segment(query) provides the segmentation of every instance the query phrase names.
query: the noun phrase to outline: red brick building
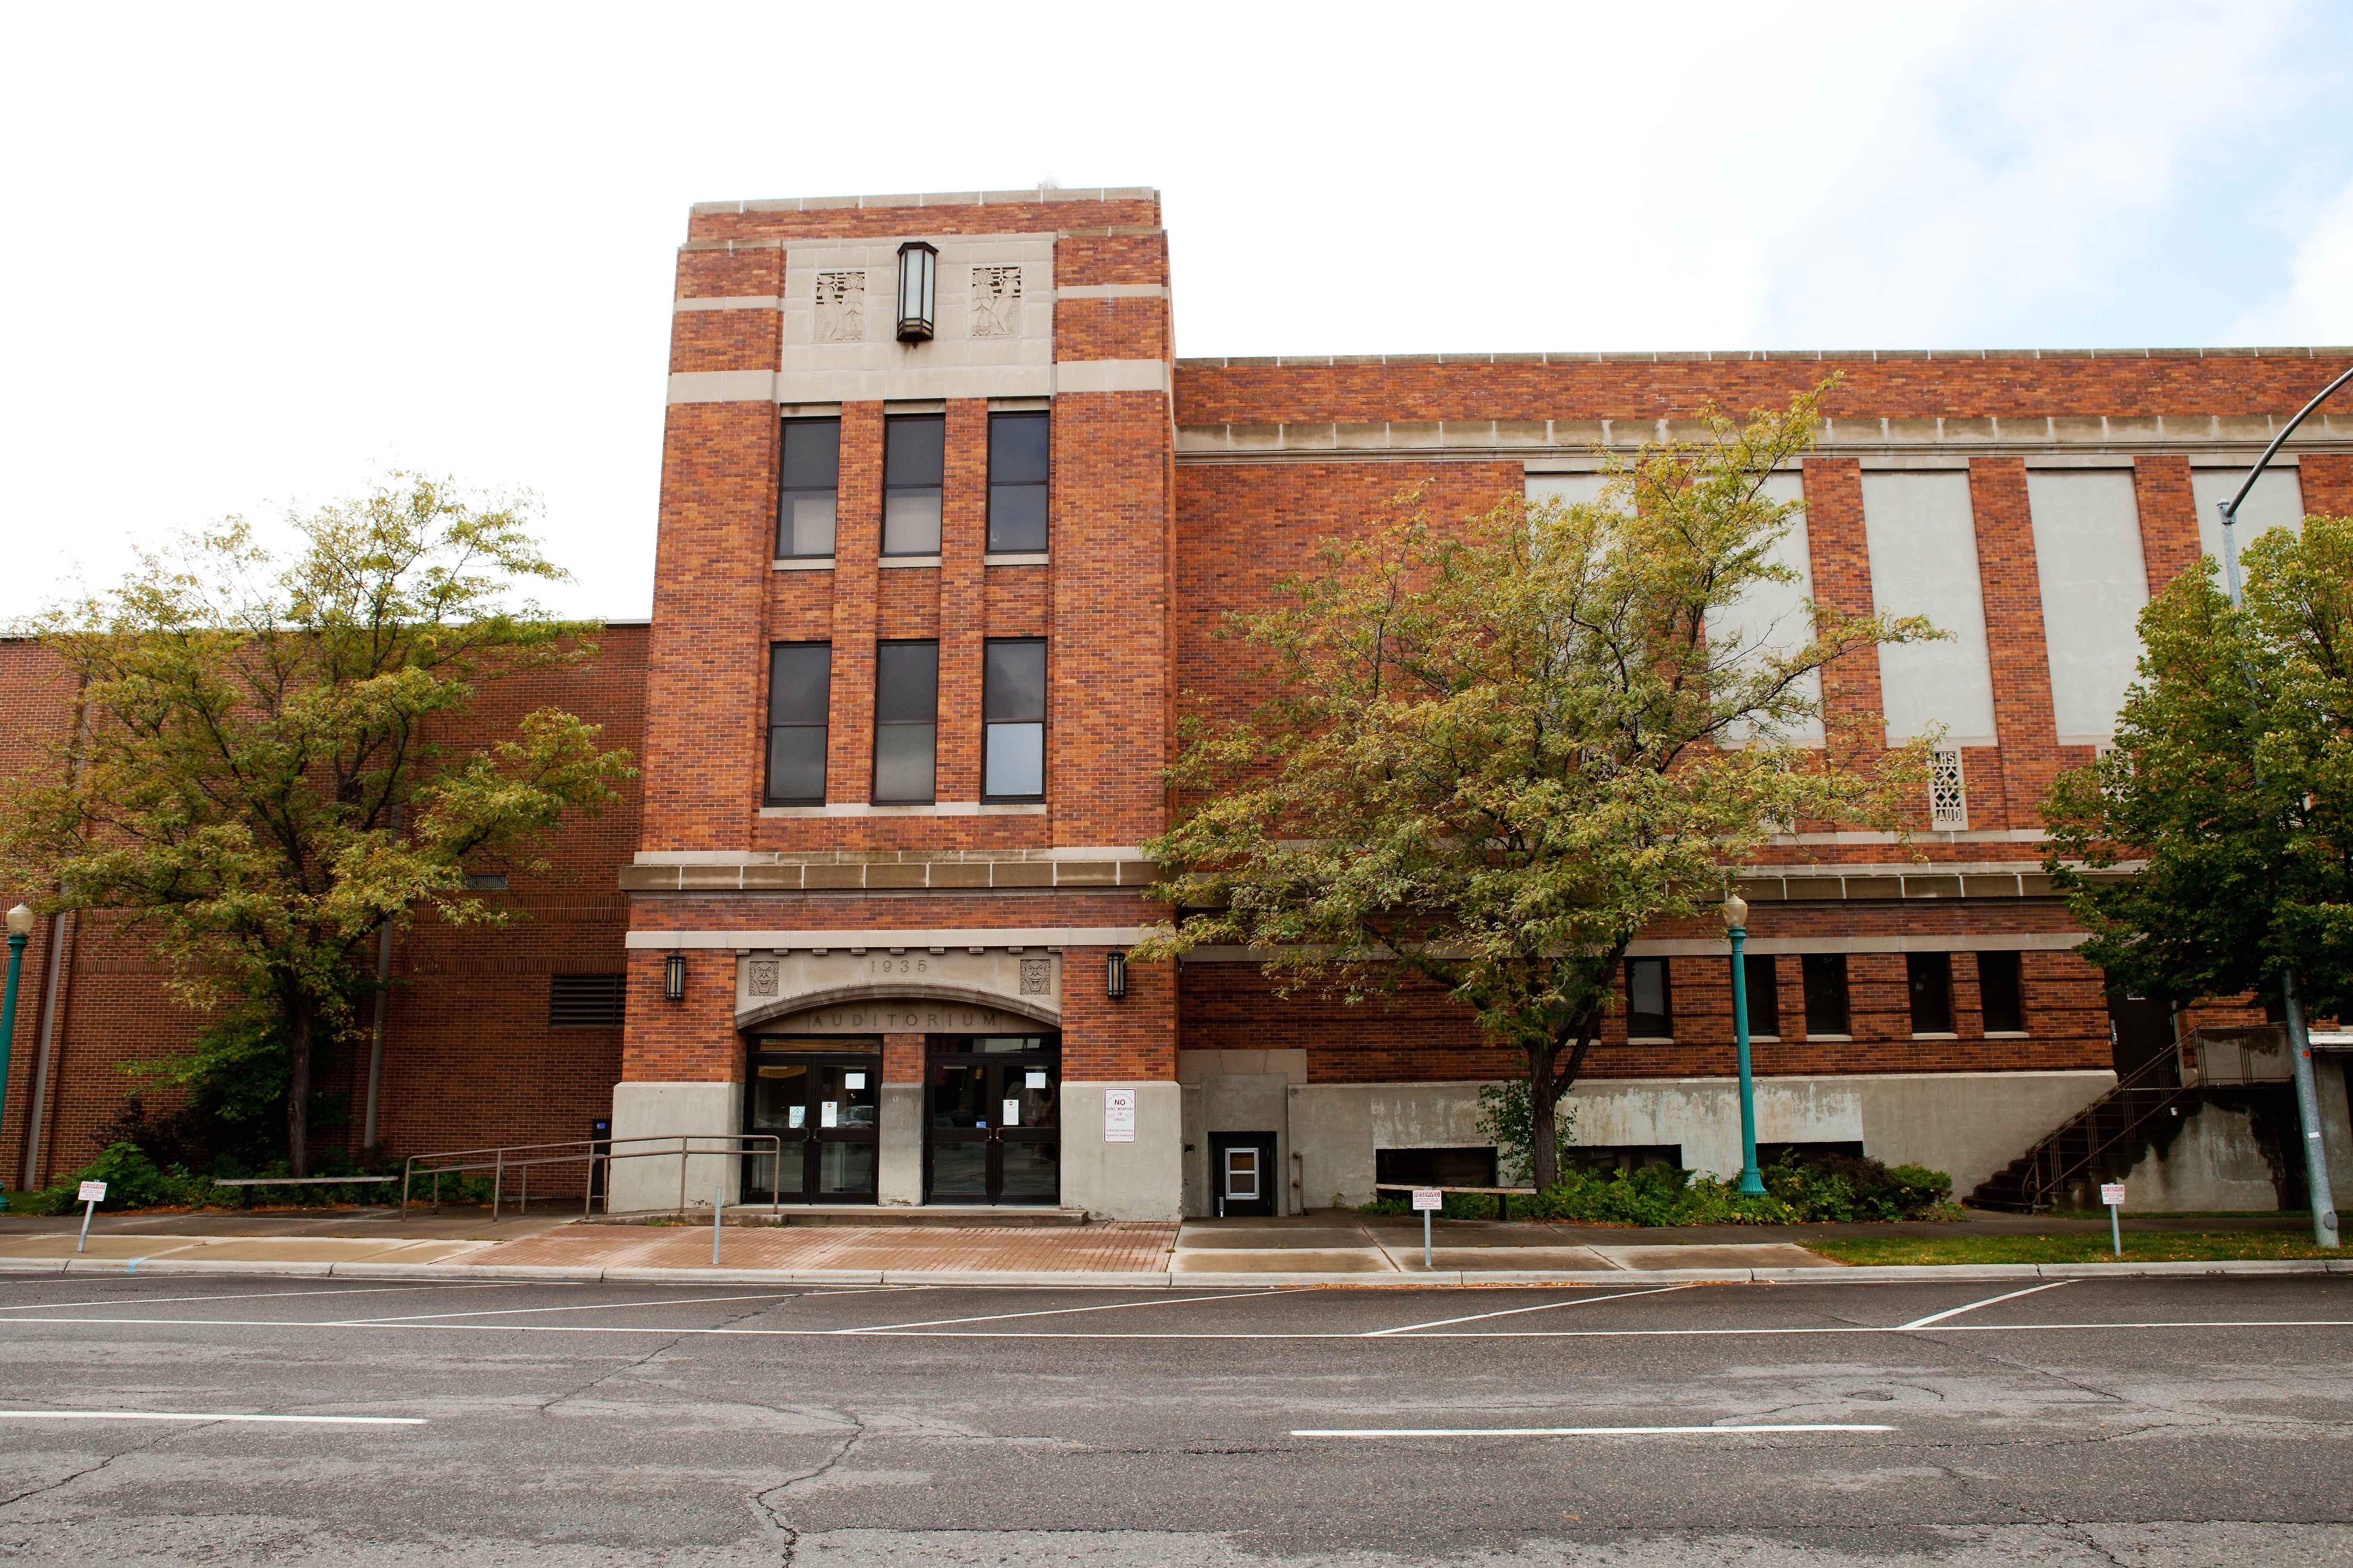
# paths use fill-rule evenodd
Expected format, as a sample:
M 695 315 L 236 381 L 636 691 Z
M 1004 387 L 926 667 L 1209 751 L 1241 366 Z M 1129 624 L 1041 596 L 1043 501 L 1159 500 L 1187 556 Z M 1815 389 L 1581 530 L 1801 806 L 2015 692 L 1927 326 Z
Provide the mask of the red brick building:
M 2172 1038 L 2168 1019 L 2107 996 L 2041 873 L 2040 795 L 2105 739 L 2137 652 L 2132 621 L 2148 594 L 2197 560 L 2214 497 L 2328 370 L 2308 351 L 1488 355 L 1177 361 L 1167 247 L 1155 192 L 1117 189 L 710 204 L 694 208 L 679 260 L 652 626 L 612 632 L 605 662 L 569 700 L 642 753 L 639 798 L 565 845 L 552 886 L 512 889 L 542 920 L 499 939 L 420 933 L 387 1029 L 385 1140 L 401 1150 L 575 1136 L 608 1106 L 616 1136 L 763 1133 L 786 1158 L 700 1160 L 690 1183 L 835 1203 L 1049 1203 L 1133 1218 L 1365 1201 L 1377 1180 L 1474 1169 L 1484 1155 L 1476 1090 L 1509 1067 L 1435 998 L 1356 1008 L 1275 995 L 1245 952 L 1202 952 L 1174 968 L 1123 962 L 1162 910 L 1145 896 L 1181 700 L 1245 701 L 1218 623 L 1408 484 L 1463 512 L 1518 493 L 1589 494 L 1601 453 L 1684 432 L 1701 405 L 1775 406 L 1840 371 L 1818 451 L 1777 481 L 1806 510 L 1786 558 L 1822 604 L 1931 615 L 1955 641 L 1847 660 L 1822 682 L 1831 712 L 1950 738 L 1917 835 L 1790 834 L 1748 875 L 1761 1142 L 1842 1145 L 1949 1170 L 1966 1192 Z M 1650 932 L 1629 960 L 1627 1001 L 1577 1089 L 1578 1139 L 1607 1157 L 1737 1167 L 1726 957 L 1720 931 Z M 119 1085 L 101 1065 L 186 1028 L 154 1005 L 154 978 L 95 931 L 73 936 L 65 1001 L 47 1001 L 47 922 L 37 935 L 0 1151 L 13 1161 L 38 1136 L 37 1173 L 69 1168 Z M 2250 502 L 2256 529 L 2353 507 L 2353 417 L 2315 415 Z M 2273 1189 L 2240 1124 L 2210 1107 L 2193 1161 L 2151 1171 L 2185 1203 L 2269 1206 Z M 627 969 L 626 1029 L 559 1028 L 558 980 Z M 13 646 L 0 677 L 8 726 L 63 723 L 71 693 L 37 693 L 37 654 Z M 678 1171 L 644 1160 L 614 1178 L 620 1206 L 673 1202 Z M 2347 1097 L 2332 1067 L 2323 1090 L 2340 1125 Z

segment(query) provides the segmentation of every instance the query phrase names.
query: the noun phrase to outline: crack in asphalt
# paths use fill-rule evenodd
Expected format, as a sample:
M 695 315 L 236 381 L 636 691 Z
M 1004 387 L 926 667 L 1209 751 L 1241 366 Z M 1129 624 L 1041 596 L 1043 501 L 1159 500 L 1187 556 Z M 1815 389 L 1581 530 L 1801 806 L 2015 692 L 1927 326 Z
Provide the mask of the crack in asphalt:
M 604 1383 L 622 1376 L 662 1356 L 690 1336 L 682 1332 L 663 1341 L 643 1353 L 631 1358 L 575 1388 L 538 1403 L 533 1413 L 543 1415 L 549 1415 L 556 1407 L 570 1403 Z M 760 1307 L 724 1317 L 718 1327 L 731 1327 L 770 1310 L 774 1303 L 768 1302 Z
M 214 1421 L 184 1426 L 166 1427 L 147 1442 L 135 1444 L 106 1456 L 96 1463 L 74 1471 L 53 1482 L 30 1488 L 0 1500 L 0 1509 L 6 1509 L 28 1499 L 59 1489 L 88 1475 L 96 1473 L 111 1466 L 118 1459 L 146 1451 L 171 1438 L 191 1431 L 219 1425 Z
M 749 1500 L 760 1521 L 781 1537 L 780 1568 L 792 1568 L 797 1555 L 800 1531 L 787 1520 L 780 1505 L 769 1502 L 794 1489 L 819 1479 L 838 1467 L 868 1434 L 868 1429 L 853 1412 L 846 1409 L 838 1413 L 849 1424 L 849 1431 L 831 1454 L 816 1468 L 754 1493 Z

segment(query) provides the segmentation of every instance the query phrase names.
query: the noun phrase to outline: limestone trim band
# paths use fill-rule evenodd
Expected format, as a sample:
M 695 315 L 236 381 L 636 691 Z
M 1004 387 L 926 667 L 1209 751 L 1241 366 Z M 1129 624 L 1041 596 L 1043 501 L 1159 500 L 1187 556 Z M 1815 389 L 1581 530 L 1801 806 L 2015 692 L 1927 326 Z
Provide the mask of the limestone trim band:
M 668 376 L 668 403 L 804 402 L 797 393 L 785 389 L 800 385 L 805 373 L 759 369 L 673 372 Z M 1057 362 L 1051 369 L 1051 390 L 1055 395 L 1149 392 L 1166 394 L 1170 384 L 1167 363 L 1160 360 L 1108 359 Z M 931 374 L 923 386 L 934 395 L 1010 395 L 1033 390 L 1029 384 L 1041 379 L 1038 366 L 951 366 Z M 902 395 L 913 395 L 918 389 L 911 383 L 894 389 Z M 884 387 L 886 399 L 894 388 Z
M 629 931 L 624 943 L 631 951 L 731 951 L 902 948 L 944 948 L 1102 947 L 1131 945 L 1143 940 L 1155 927 L 1092 927 L 975 928 L 907 931 L 777 930 Z
M 1050 289 L 1050 296 L 1052 300 L 1078 301 L 1132 299 L 1168 299 L 1167 287 L 1155 284 L 1103 284 L 1100 285 L 1075 285 Z M 785 307 L 781 295 L 748 295 L 744 296 L 683 297 L 673 300 L 675 312 L 744 310 L 777 310 Z
M 1779 937 L 1749 935 L 1745 941 L 1745 951 L 1752 955 L 1797 954 L 2069 951 L 2089 939 L 2085 931 L 2063 932 L 1886 935 L 1847 937 Z M 1724 939 L 1637 939 L 1627 946 L 1628 957 L 1728 956 L 1729 945 Z M 1238 945 L 1202 945 L 1179 955 L 1183 963 L 1261 963 L 1275 956 L 1275 950 Z

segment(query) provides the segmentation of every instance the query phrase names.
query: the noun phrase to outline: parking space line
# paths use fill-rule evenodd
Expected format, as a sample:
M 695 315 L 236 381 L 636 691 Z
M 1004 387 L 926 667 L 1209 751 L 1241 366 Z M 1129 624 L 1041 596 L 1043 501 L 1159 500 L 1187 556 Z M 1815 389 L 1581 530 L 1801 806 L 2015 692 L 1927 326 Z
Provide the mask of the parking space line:
M 1295 1292 L 1286 1288 L 1181 1298 L 1171 1298 L 930 1321 L 848 1328 L 825 1331 L 839 1335 L 872 1335 L 911 1330 L 1049 1316 L 1216 1300 L 1219 1301 Z
M 117 1317 L 14 1318 L 13 1322 L 71 1326 L 203 1327 L 410 1331 L 528 1333 L 745 1337 L 842 1337 L 853 1331 L 835 1329 L 496 1323 L 349 1320 L 220 1320 Z M 1436 1331 L 1390 1339 L 1392 1343 L 1509 1338 L 1582 1339 L 1760 1338 L 1817 1335 L 1884 1335 L 1917 1332 L 1899 1325 L 1817 1325 L 1779 1327 L 1681 1329 L 1530 1330 L 1507 1332 Z M 1150 1340 L 1244 1341 L 1366 1341 L 1362 1331 L 1264 1331 L 1097 1332 L 1018 1330 L 959 1331 L 925 1328 L 871 1331 L 852 1337 L 911 1337 L 1099 1341 Z M 2326 1320 L 2084 1321 L 2047 1323 L 1939 1323 L 1933 1332 L 1968 1333 L 2353 1328 L 2353 1319 Z
M 2046 1283 L 1956 1307 L 1912 1321 L 1897 1327 L 1905 1331 L 1918 1330 L 1982 1308 L 2076 1282 L 2068 1279 Z
M 1702 1436 L 1820 1433 L 1891 1432 L 1896 1428 L 1884 1425 L 1857 1424 L 1753 1424 L 1730 1426 L 1672 1426 L 1599 1427 L 1298 1429 L 1289 1432 L 1290 1436 L 1311 1438 L 1394 1438 Z
M 349 1326 L 420 1322 L 439 1319 L 470 1318 L 665 1307 L 721 1302 L 786 1300 L 800 1295 L 800 1291 L 773 1292 L 648 1301 L 632 1301 L 404 1315 L 345 1321 Z
M 110 1411 L 65 1411 L 33 1409 L 0 1410 L 0 1419 L 171 1421 L 214 1423 L 378 1426 L 420 1426 L 427 1424 L 427 1418 L 248 1414 Z
M 1456 1324 L 1591 1304 L 1691 1289 L 1692 1285 L 1680 1284 L 1671 1286 L 1570 1300 L 1366 1331 L 1358 1337 L 1371 1338 L 1400 1335 L 1419 1330 L 1451 1326 Z
M 114 1306 L 247 1300 L 273 1300 L 301 1297 L 447 1290 L 475 1290 L 514 1287 L 514 1281 L 385 1286 L 342 1289 L 328 1289 L 274 1292 L 259 1292 L 156 1298 L 151 1297 L 118 1298 L 72 1302 L 45 1302 L 0 1308 L 0 1313 L 58 1310 L 88 1306 Z

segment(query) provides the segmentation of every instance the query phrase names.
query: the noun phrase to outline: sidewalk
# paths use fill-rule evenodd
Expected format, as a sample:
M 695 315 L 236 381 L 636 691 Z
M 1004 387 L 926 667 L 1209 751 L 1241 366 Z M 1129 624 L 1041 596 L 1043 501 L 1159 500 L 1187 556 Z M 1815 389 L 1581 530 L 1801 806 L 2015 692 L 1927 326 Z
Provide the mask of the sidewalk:
M 1633 1286 L 1696 1281 L 1783 1282 L 2063 1278 L 2105 1274 L 2353 1274 L 2353 1260 L 1844 1266 L 1806 1248 L 1804 1239 L 1840 1235 L 2049 1233 L 2087 1228 L 2094 1223 L 1994 1215 L 1944 1226 L 1833 1226 L 1635 1230 L 1554 1225 L 1439 1222 L 1427 1268 L 1416 1223 L 1332 1213 L 1288 1218 L 1158 1223 L 1099 1222 L 1063 1227 L 772 1226 L 730 1224 L 720 1233 L 721 1266 L 712 1268 L 710 1226 L 586 1223 L 561 1214 L 499 1219 L 459 1210 L 400 1220 L 394 1209 L 324 1213 L 111 1215 L 94 1224 L 86 1252 L 75 1252 L 77 1219 L 0 1218 L 0 1273 L 247 1273 L 340 1277 L 656 1282 L 1076 1285 L 1198 1288 L 1556 1284 Z M 2183 1219 L 2181 1228 L 2281 1228 L 2276 1216 L 2248 1216 L 2253 1223 Z

